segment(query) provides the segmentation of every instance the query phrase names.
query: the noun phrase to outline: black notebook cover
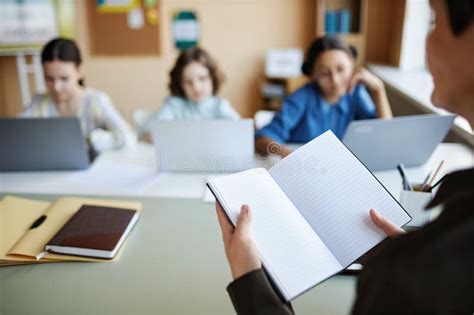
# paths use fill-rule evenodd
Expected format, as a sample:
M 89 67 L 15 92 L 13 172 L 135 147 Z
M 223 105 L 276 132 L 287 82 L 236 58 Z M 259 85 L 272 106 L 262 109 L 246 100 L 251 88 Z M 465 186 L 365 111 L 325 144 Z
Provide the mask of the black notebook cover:
M 121 242 L 122 236 L 130 230 L 129 225 L 135 222 L 134 217 L 137 213 L 137 210 L 89 205 L 83 205 L 58 232 L 46 245 L 46 250 L 61 253 L 81 255 L 80 251 L 76 253 L 71 253 L 70 250 L 75 248 L 109 252 L 113 252 Z M 68 252 L 61 251 L 61 247 L 68 247 Z M 102 257 L 102 255 L 97 255 L 97 257 Z M 105 258 L 113 258 L 111 257 L 104 257 Z

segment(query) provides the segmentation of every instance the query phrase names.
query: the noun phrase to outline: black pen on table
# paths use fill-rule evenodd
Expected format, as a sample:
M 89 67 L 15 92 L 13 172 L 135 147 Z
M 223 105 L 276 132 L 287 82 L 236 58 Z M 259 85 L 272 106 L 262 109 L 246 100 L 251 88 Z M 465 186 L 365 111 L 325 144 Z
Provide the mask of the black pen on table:
M 38 227 L 47 219 L 47 215 L 43 215 L 45 214 L 42 215 L 37 219 L 33 222 L 29 229 L 34 229 Z
M 43 214 L 35 220 L 29 228 L 30 229 L 35 229 L 42 225 L 47 218 L 47 215 Z M 46 254 L 47 253 L 46 251 L 42 251 L 41 253 L 36 256 L 38 257 L 36 257 L 38 261 L 42 259 Z

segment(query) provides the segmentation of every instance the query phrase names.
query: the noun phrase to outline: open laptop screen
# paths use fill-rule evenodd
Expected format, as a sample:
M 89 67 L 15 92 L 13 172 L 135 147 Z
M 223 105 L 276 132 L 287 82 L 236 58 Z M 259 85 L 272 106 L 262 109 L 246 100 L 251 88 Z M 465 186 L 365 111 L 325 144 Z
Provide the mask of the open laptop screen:
M 433 152 L 438 144 L 441 143 L 453 124 L 455 117 L 454 115 L 446 115 L 428 114 L 426 115 L 417 115 L 396 117 L 392 119 L 377 119 L 353 121 L 348 127 L 343 139 L 343 143 L 365 164 L 368 169 L 375 171 L 391 169 L 395 169 L 398 164 L 403 163 L 406 167 L 414 166 L 418 166 L 426 162 Z
M 159 168 L 160 171 L 179 172 L 203 172 L 207 173 L 218 172 L 236 172 L 253 167 L 254 155 L 254 127 L 252 119 L 244 119 L 236 121 L 228 120 L 173 121 L 158 122 L 153 128 L 153 141 L 156 148 Z
M 90 165 L 86 143 L 81 131 L 78 118 L 2 118 L 0 121 L 0 147 L 2 151 L 0 155 L 0 171 L 28 171 L 51 170 L 69 170 L 82 169 L 86 168 Z

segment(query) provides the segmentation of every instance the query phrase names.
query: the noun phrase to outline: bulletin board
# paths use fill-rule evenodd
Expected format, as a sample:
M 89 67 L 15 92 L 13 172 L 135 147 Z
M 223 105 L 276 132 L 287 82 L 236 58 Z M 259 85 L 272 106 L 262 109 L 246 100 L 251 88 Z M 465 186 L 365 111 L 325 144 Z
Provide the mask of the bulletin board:
M 101 8 L 97 1 L 88 0 L 86 1 L 89 30 L 90 49 L 92 55 L 117 56 L 156 56 L 160 54 L 160 41 L 159 1 L 137 0 L 136 6 L 119 10 Z M 143 23 L 138 27 L 130 27 L 130 14 L 132 10 L 138 10 L 138 14 L 143 14 Z M 154 20 L 150 18 L 150 13 L 156 15 Z M 151 2 L 153 7 L 149 6 Z

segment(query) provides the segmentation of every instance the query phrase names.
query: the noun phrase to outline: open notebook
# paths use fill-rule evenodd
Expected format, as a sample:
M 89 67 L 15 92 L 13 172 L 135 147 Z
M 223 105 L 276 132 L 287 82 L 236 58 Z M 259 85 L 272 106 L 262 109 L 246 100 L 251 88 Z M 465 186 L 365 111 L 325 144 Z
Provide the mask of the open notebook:
M 373 207 L 396 225 L 401 226 L 409 222 L 411 218 L 406 212 L 357 158 L 336 138 L 332 132 L 328 131 L 283 159 L 268 171 L 262 168 L 254 169 L 209 180 L 208 185 L 233 224 L 237 221 L 242 203 L 250 205 L 252 216 L 250 233 L 258 248 L 263 265 L 286 300 L 291 300 L 312 287 L 344 269 L 386 237 L 370 220 L 369 211 Z

